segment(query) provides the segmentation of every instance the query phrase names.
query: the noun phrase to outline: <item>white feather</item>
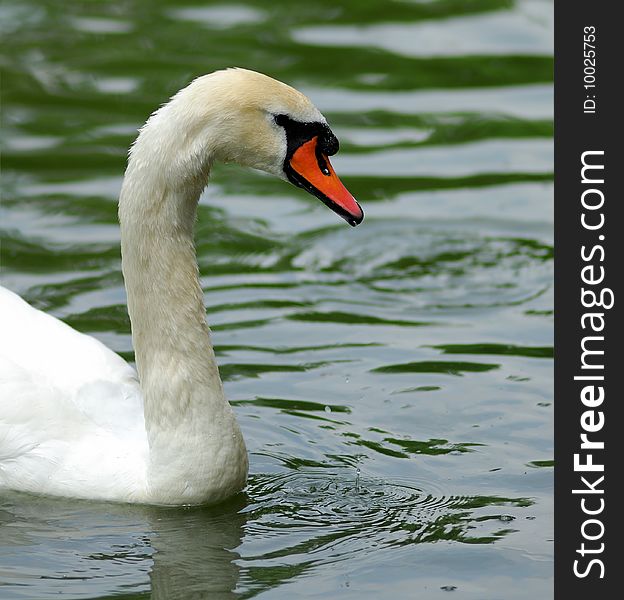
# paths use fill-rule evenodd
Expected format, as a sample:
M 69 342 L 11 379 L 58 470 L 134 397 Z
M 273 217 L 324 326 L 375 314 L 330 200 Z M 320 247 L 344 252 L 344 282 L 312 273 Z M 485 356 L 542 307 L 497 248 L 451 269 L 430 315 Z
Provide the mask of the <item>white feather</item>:
M 94 338 L 80 333 L 53 317 L 33 308 L 11 291 L 0 286 L 0 330 L 2 334 L 0 361 L 0 487 L 24 491 L 89 498 L 114 499 L 122 497 L 145 496 L 148 443 L 144 424 L 141 392 L 135 372 L 125 361 Z M 97 469 L 97 477 L 89 476 Z

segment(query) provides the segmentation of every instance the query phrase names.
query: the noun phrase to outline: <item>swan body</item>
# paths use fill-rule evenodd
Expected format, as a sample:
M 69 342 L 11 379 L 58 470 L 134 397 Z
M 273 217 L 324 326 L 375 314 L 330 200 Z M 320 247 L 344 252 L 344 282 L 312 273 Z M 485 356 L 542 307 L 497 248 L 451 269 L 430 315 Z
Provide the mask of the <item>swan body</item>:
M 230 69 L 199 77 L 148 118 L 131 149 L 119 201 L 122 261 L 137 371 L 99 341 L 32 307 L 12 292 L 0 287 L 0 488 L 89 499 L 173 505 L 217 503 L 245 487 L 249 461 L 240 428 L 223 392 L 207 323 L 194 248 L 193 231 L 197 203 L 214 161 L 234 162 L 271 173 L 312 193 L 354 226 L 363 219 L 361 208 L 336 177 L 327 157 L 337 151 L 338 143 L 322 115 L 302 93 L 265 75 L 242 69 Z

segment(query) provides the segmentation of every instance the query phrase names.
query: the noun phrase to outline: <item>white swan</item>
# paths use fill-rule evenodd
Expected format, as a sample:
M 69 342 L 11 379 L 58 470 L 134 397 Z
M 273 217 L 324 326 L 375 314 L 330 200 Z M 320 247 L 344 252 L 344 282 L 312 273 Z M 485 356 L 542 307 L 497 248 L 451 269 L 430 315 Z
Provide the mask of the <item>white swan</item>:
M 242 69 L 230 69 L 199 77 L 148 118 L 131 150 L 119 201 L 122 261 L 138 373 L 100 342 L 35 309 L 7 289 L 0 288 L 0 488 L 89 499 L 173 505 L 216 503 L 244 487 L 249 464 L 243 438 L 232 410 L 224 395 L 206 322 L 193 241 L 193 228 L 198 200 L 214 161 L 232 161 L 273 174 L 311 192 L 354 226 L 363 220 L 362 210 L 336 176 L 326 156 L 336 153 L 339 145 L 322 115 L 302 93 L 265 75 Z

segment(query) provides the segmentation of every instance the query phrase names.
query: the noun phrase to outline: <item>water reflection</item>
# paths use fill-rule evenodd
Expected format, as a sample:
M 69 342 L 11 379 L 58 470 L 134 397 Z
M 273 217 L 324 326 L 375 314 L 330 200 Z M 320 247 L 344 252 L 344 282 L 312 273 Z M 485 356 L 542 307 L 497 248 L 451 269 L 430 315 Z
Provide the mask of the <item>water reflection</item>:
M 403 55 L 424 57 L 435 56 L 498 55 L 547 55 L 553 52 L 552 32 L 554 15 L 550 4 L 539 0 L 523 0 L 507 10 L 501 10 L 438 20 L 427 20 L 416 22 L 352 26 L 348 25 L 338 26 L 308 27 L 295 30 L 293 34 L 297 41 L 317 45 L 336 45 L 352 47 L 377 47 Z
M 22 494 L 4 494 L 0 499 L 0 575 L 4 592 L 12 598 L 52 598 L 61 593 L 68 598 L 94 597 L 130 589 L 135 593 L 149 592 L 154 600 L 249 597 L 335 563 L 362 558 L 386 548 L 450 541 L 471 544 L 490 544 L 514 531 L 509 522 L 533 504 L 531 499 L 451 495 L 425 481 L 420 488 L 413 481 L 392 483 L 358 474 L 355 469 L 317 469 L 291 464 L 291 472 L 253 476 L 247 490 L 221 507 L 160 508 L 35 497 Z
M 0 499 L 0 572 L 4 590 L 14 598 L 52 598 L 61 593 L 66 598 L 104 595 L 116 590 L 151 591 L 151 598 L 162 600 L 208 597 L 231 598 L 239 579 L 238 552 L 248 515 L 239 509 L 246 503 L 241 495 L 225 507 L 176 509 L 72 501 L 12 494 Z

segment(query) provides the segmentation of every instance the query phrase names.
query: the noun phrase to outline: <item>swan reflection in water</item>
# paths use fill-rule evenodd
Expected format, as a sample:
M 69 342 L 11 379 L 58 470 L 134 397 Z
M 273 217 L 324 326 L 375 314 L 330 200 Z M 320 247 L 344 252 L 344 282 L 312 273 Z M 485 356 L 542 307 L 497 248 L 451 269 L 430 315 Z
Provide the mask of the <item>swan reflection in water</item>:
M 216 507 L 174 508 L 77 501 L 10 493 L 0 499 L 0 598 L 4 587 L 11 598 L 38 598 L 55 597 L 80 598 L 106 596 L 116 587 L 118 592 L 151 592 L 151 598 L 158 600 L 201 598 L 235 598 L 240 568 L 236 562 L 240 557 L 236 550 L 242 543 L 247 515 L 242 509 L 248 501 L 244 494 L 237 495 L 226 504 Z
M 12 598 L 42 598 L 51 597 L 88 598 L 122 593 L 145 594 L 155 599 L 225 598 L 247 597 L 300 580 L 312 570 L 324 569 L 329 581 L 344 570 L 341 561 L 394 556 L 399 562 L 413 562 L 415 546 L 442 541 L 486 547 L 515 531 L 512 522 L 534 504 L 531 499 L 452 495 L 432 484 L 394 483 L 368 477 L 358 478 L 352 470 L 322 470 L 252 475 L 247 493 L 238 494 L 225 504 L 212 507 L 160 507 L 58 499 L 11 492 L 0 497 L 0 583 L 0 598 L 4 590 Z

